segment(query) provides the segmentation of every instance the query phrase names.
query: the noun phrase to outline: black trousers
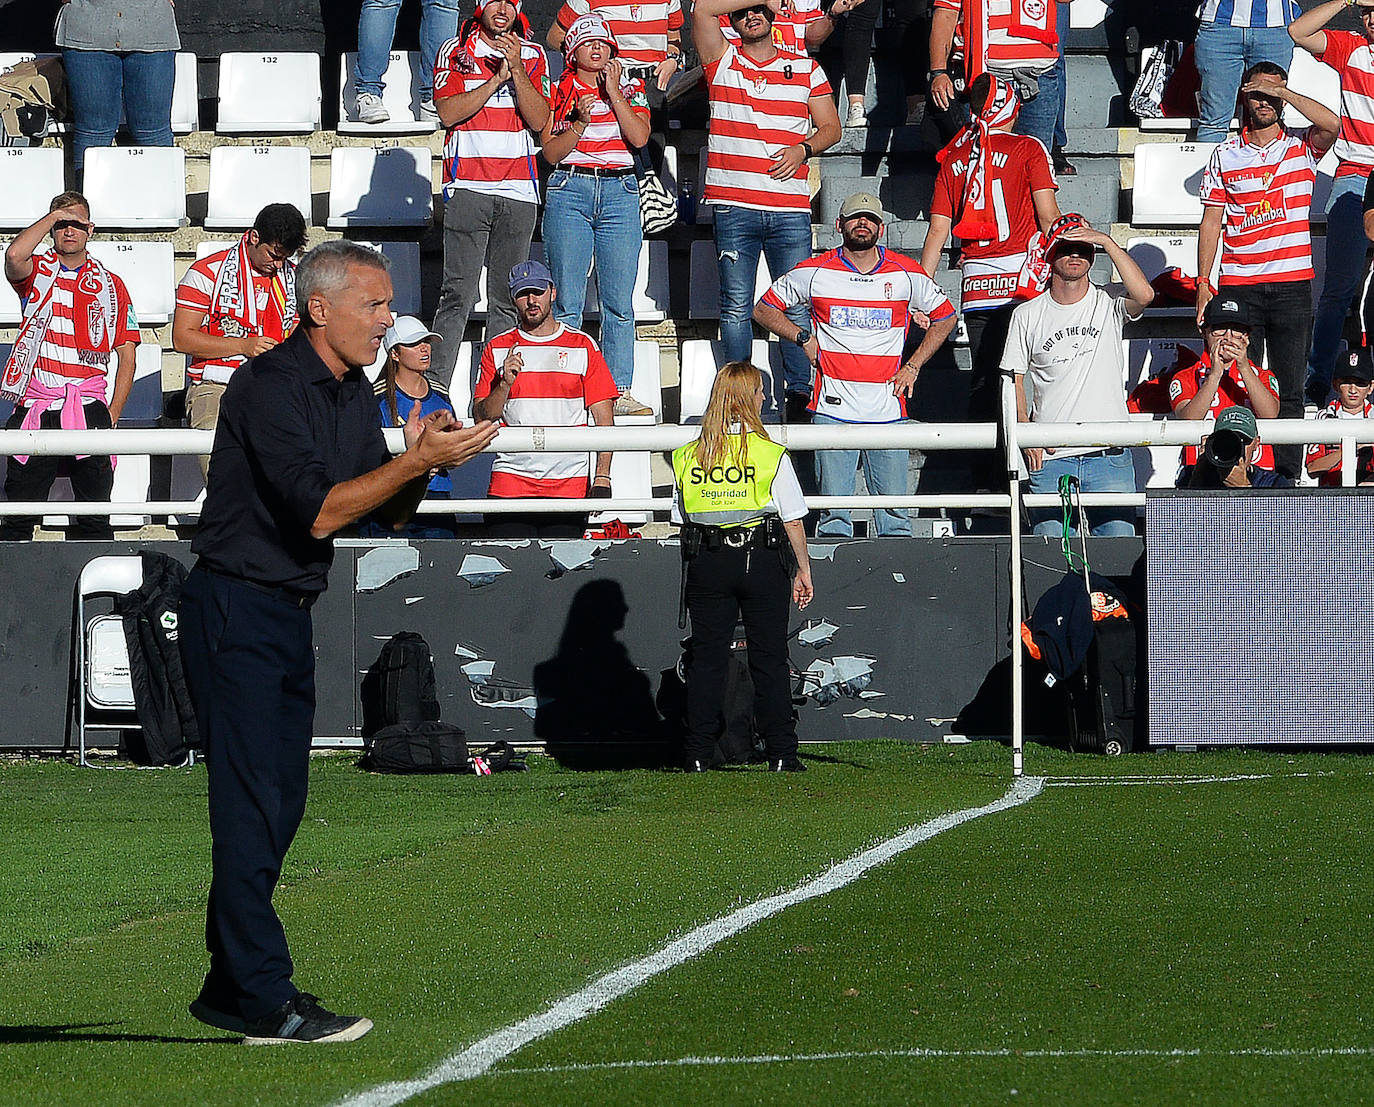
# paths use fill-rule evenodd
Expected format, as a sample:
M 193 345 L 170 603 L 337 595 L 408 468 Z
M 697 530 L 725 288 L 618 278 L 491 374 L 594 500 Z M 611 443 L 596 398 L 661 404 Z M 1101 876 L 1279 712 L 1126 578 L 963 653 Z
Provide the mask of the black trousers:
M 252 1020 L 276 1009 L 294 997 L 293 965 L 282 925 L 271 903 L 284 859 L 305 811 L 315 695 L 311 612 L 244 583 L 195 567 L 189 575 L 182 594 L 179 627 L 185 669 L 200 728 L 208 774 L 213 878 L 207 906 L 206 941 L 211 966 L 202 995 L 217 1009 Z
M 780 550 L 760 548 L 735 549 L 727 547 L 712 551 L 703 550 L 689 562 L 685 595 L 691 620 L 691 661 L 687 672 L 686 759 L 708 762 L 723 726 L 722 704 L 727 678 L 730 642 L 741 618 L 747 635 L 749 667 L 755 690 L 754 712 L 756 729 L 764 741 L 768 758 L 794 757 L 797 750 L 796 724 L 792 709 L 787 657 L 787 619 L 792 583 Z
M 10 501 L 29 502 L 46 500 L 57 477 L 63 469 L 68 475 L 76 502 L 109 502 L 113 484 L 113 468 L 108 455 L 92 455 L 82 458 L 34 455 L 22 464 L 13 457 L 9 457 L 4 485 L 5 498 Z M 108 540 L 114 537 L 108 516 L 72 516 L 75 533 L 81 539 Z M 20 541 L 32 539 L 34 526 L 40 521 L 37 516 L 10 516 L 0 523 L 0 541 Z M 104 403 L 95 401 L 85 405 L 85 416 L 89 429 L 108 429 L 112 426 L 109 412 Z M 60 429 L 61 407 L 56 405 L 40 414 L 40 428 L 46 430 Z M 8 430 L 19 429 L 27 413 L 27 408 L 17 407 L 4 426 Z
M 1279 418 L 1302 418 L 1304 413 L 1304 388 L 1313 322 L 1310 280 L 1241 285 L 1223 285 L 1216 295 L 1235 297 L 1247 307 L 1251 322 L 1249 357 L 1256 364 L 1262 364 L 1267 350 L 1269 368 L 1277 377 L 1280 389 Z M 1276 471 L 1295 480 L 1301 471 L 1303 448 L 1299 443 L 1274 447 Z

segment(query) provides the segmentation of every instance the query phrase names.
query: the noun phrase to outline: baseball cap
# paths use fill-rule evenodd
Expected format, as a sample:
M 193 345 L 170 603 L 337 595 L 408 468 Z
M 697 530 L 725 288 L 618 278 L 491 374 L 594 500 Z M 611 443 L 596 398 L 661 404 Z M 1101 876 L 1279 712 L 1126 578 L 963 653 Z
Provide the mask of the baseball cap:
M 441 340 L 441 336 L 429 329 L 417 318 L 408 315 L 397 317 L 392 325 L 385 333 L 383 347 L 387 352 L 397 345 L 406 346 L 411 345 L 426 339 L 433 340 Z
M 1235 325 L 1250 329 L 1251 321 L 1248 309 L 1244 302 L 1235 297 L 1226 295 L 1216 295 L 1208 303 L 1204 311 L 1203 322 L 1204 328 Z
M 1214 431 L 1230 431 L 1250 442 L 1258 438 L 1258 428 L 1253 412 L 1248 408 L 1236 404 L 1223 410 L 1217 417 Z
M 1350 349 L 1338 359 L 1333 375 L 1334 380 L 1346 379 L 1355 380 L 1363 384 L 1374 382 L 1374 352 L 1368 347 L 1361 346 Z
M 839 210 L 839 218 L 843 220 L 859 214 L 871 215 L 881 222 L 885 222 L 885 215 L 880 200 L 870 193 L 862 192 L 855 192 L 847 197 L 842 203 Z
M 518 264 L 511 269 L 509 277 L 509 291 L 512 297 L 522 291 L 533 289 L 543 293 L 554 283 L 551 273 L 543 263 L 535 260 L 529 260 Z
M 563 46 L 565 56 L 570 57 L 583 44 L 593 41 L 602 41 L 610 45 L 613 54 L 619 53 L 614 35 L 608 23 L 600 14 L 594 12 L 577 18 L 568 29 Z
M 1045 258 L 1052 258 L 1055 250 L 1065 232 L 1091 226 L 1088 220 L 1079 213 L 1070 212 L 1062 215 L 1052 223 L 1045 235 Z M 1086 246 L 1095 253 L 1095 247 L 1087 243 L 1080 243 Z

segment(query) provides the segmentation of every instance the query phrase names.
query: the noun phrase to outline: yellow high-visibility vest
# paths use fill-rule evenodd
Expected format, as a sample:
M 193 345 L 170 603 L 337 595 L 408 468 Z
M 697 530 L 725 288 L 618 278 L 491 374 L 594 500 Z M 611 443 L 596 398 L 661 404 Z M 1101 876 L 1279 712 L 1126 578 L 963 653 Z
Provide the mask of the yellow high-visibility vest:
M 740 465 L 737 450 L 727 449 L 720 463 L 708 469 L 696 464 L 697 441 L 688 443 L 673 451 L 672 462 L 676 481 L 681 493 L 683 510 L 689 522 L 726 528 L 735 528 L 755 525 L 767 515 L 766 507 L 772 499 L 771 488 L 786 449 L 759 434 L 749 433 L 747 460 Z

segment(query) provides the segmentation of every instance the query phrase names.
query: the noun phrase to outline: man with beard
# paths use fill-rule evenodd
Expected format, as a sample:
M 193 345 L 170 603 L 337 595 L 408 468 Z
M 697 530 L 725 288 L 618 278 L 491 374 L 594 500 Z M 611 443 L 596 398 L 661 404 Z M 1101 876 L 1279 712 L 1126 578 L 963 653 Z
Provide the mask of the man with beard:
M 474 398 L 474 416 L 517 426 L 586 426 L 589 420 L 599 426 L 612 426 L 618 390 L 599 347 L 587 334 L 558 322 L 551 313 L 557 290 L 549 270 L 538 261 L 528 261 L 515 266 L 509 274 L 509 294 L 516 311 L 517 327 L 491 339 L 483 353 Z M 493 465 L 489 494 L 492 498 L 609 498 L 611 494 L 611 453 L 597 453 L 595 473 L 588 490 L 589 463 L 587 453 L 499 453 Z M 491 514 L 486 517 L 488 534 L 501 537 L 578 538 L 586 528 L 586 515 L 578 513 L 524 512 Z
M 1198 240 L 1197 325 L 1202 328 L 1207 304 L 1221 289 L 1244 305 L 1251 325 L 1250 357 L 1258 364 L 1268 363 L 1280 383 L 1280 418 L 1302 418 L 1303 393 L 1313 320 L 1311 285 L 1313 276 L 1309 214 L 1318 163 L 1337 138 L 1340 121 L 1321 103 L 1286 88 L 1286 72 L 1276 64 L 1261 61 L 1247 69 L 1240 90 L 1247 126 L 1213 151 L 1199 187 L 1203 213 Z M 1292 479 L 1299 475 L 1301 447 L 1295 444 L 1276 447 L 1276 469 Z M 1288 103 L 1313 123 L 1298 132 L 1282 125 L 1282 112 Z M 1219 290 L 1208 281 L 1220 245 Z
M 737 8 L 738 0 L 698 0 L 692 10 L 694 41 L 707 75 L 710 109 L 707 170 L 703 202 L 714 205 L 714 234 L 718 257 L 721 336 L 725 362 L 751 359 L 753 335 L 750 316 L 760 253 L 764 256 L 770 276 L 776 280 L 811 255 L 809 161 L 840 140 L 842 131 L 831 88 L 814 59 L 776 47 L 771 30 L 776 13 L 767 2 Z M 800 350 L 783 349 L 787 422 L 804 420 L 812 370 Z M 722 33 L 718 16 L 727 13 L 740 41 L 731 44 Z M 791 317 L 798 327 L 806 318 L 799 307 Z
M 809 407 L 815 424 L 893 423 L 904 419 L 903 399 L 910 399 L 919 371 L 953 331 L 957 317 L 951 302 L 915 261 L 878 245 L 884 229 L 882 206 L 872 194 L 856 193 L 844 200 L 836 223 L 844 245 L 817 258 L 809 259 L 776 280 L 754 310 L 754 320 L 787 342 L 793 343 L 817 370 Z M 817 453 L 817 475 L 821 496 L 853 495 L 856 465 L 861 459 L 869 494 L 896 496 L 907 495 L 909 450 L 825 450 Z M 910 536 L 910 523 L 905 509 L 877 508 L 872 512 L 878 536 Z M 816 532 L 818 537 L 851 537 L 854 531 L 848 510 L 828 509 L 821 512 Z M 912 319 L 926 323 L 926 333 L 911 357 L 901 358 Z M 799 304 L 809 310 L 808 325 L 797 326 L 786 313 Z
M 116 426 L 133 384 L 136 347 L 140 340 L 138 321 L 125 283 L 86 251 L 94 228 L 86 198 L 78 192 L 65 192 L 52 199 L 49 212 L 15 237 L 5 252 L 4 273 L 23 304 L 23 321 L 4 369 L 0 394 L 16 403 L 5 429 L 107 429 Z M 61 466 L 65 464 L 77 502 L 108 502 L 114 481 L 110 456 L 94 455 L 66 458 L 36 455 L 10 457 L 3 491 L 8 501 L 45 500 Z M 36 518 L 12 516 L 0 522 L 0 541 L 32 539 Z M 113 537 L 107 516 L 78 515 L 75 529 L 81 538 L 106 539 Z M 51 235 L 53 249 L 38 252 L 45 235 Z M 115 380 L 110 391 L 107 377 L 113 366 Z
M 433 326 L 441 338 L 436 365 L 441 383 L 449 385 L 469 317 L 479 297 L 482 265 L 488 266 L 488 336 L 500 334 L 516 323 L 502 284 L 511 267 L 528 257 L 538 206 L 537 137 L 549 118 L 551 96 L 546 55 L 540 46 L 520 37 L 525 26 L 519 0 L 478 0 L 473 18 L 440 50 L 435 75 L 435 106 L 446 131 L 443 156 L 444 256 L 441 291 Z
M 1014 309 L 1001 363 L 1003 372 L 1014 374 L 1018 422 L 1124 422 L 1128 419 L 1124 386 L 1123 321 L 1137 318 L 1154 299 L 1154 291 L 1131 256 L 1106 233 L 1093 229 L 1081 215 L 1072 212 L 1057 219 L 1046 235 L 1046 253 L 1052 270 L 1048 290 Z M 1134 470 L 1130 451 L 1119 447 L 1104 449 L 1074 447 L 1055 449 L 1024 449 L 1032 493 L 1056 494 L 1061 475 L 1076 476 L 1083 492 L 1135 492 Z M 1134 536 L 1135 508 L 1093 508 L 1092 535 Z M 1114 297 L 1088 280 L 1098 247 L 1104 249 L 1123 280 L 1125 295 Z M 1062 514 L 1057 510 L 1040 508 L 1029 511 L 1035 534 L 1062 536 Z

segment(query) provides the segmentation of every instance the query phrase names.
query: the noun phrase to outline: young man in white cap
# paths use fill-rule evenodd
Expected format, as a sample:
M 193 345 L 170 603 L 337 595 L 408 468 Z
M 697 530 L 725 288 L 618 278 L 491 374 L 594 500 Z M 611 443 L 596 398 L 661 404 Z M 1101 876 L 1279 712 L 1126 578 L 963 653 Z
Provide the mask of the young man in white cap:
M 753 319 L 788 343 L 794 344 L 817 370 L 809 407 L 814 422 L 832 425 L 899 422 L 906 416 L 903 400 L 910 399 L 919 371 L 955 328 L 956 312 L 942 291 L 914 260 L 878 245 L 885 225 L 881 205 L 873 195 L 857 192 L 843 201 L 837 223 L 843 243 L 840 248 L 806 261 L 777 279 L 756 307 Z M 820 494 L 834 496 L 853 495 L 857 462 L 862 460 L 868 492 L 877 495 L 907 495 L 909 450 L 822 450 L 816 453 Z M 905 509 L 877 508 L 872 512 L 878 536 L 910 536 L 910 523 Z M 829 508 L 820 514 L 817 537 L 852 537 L 850 511 Z M 902 354 L 911 322 L 919 315 L 928 319 L 927 331 L 917 349 L 903 362 Z M 808 323 L 799 327 L 786 313 L 798 305 L 809 311 Z
M 479 300 L 481 267 L 487 265 L 488 337 L 504 332 L 516 323 L 504 290 L 505 278 L 512 266 L 528 257 L 538 209 L 537 137 L 550 116 L 550 89 L 547 60 L 542 48 L 520 36 L 524 25 L 519 0 L 486 0 L 477 4 L 474 18 L 439 51 L 435 77 L 435 107 L 446 130 L 443 156 L 444 258 L 441 294 L 433 325 L 442 338 L 436 376 L 448 383 L 474 305 Z
M 597 344 L 585 333 L 558 322 L 552 312 L 557 291 L 550 271 L 538 261 L 527 261 L 513 268 L 508 278 L 509 295 L 518 315 L 516 327 L 492 339 L 483 352 L 474 399 L 474 417 L 515 426 L 556 426 L 613 425 L 618 390 Z M 589 488 L 589 466 L 587 453 L 499 453 L 493 465 L 489 496 L 496 498 L 609 498 L 611 494 L 611 453 L 599 452 Z M 523 512 L 489 514 L 487 520 L 489 534 L 505 537 L 581 537 L 587 521 L 583 513 Z

